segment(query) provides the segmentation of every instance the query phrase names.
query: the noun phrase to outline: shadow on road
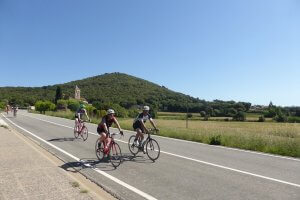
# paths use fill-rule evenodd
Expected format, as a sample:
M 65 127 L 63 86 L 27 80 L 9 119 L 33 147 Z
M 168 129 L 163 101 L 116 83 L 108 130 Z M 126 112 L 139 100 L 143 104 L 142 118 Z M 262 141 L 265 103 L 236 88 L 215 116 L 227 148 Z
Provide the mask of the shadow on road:
M 123 154 L 122 157 L 123 155 L 123 162 L 134 162 L 136 163 L 149 164 L 154 162 L 149 159 L 148 158 L 146 155 L 141 155 L 143 154 L 134 156 L 130 153 L 125 154 L 127 153 Z
M 73 141 L 76 139 L 72 137 L 69 138 L 56 138 L 48 140 L 46 141 L 51 142 L 60 142 L 69 141 Z

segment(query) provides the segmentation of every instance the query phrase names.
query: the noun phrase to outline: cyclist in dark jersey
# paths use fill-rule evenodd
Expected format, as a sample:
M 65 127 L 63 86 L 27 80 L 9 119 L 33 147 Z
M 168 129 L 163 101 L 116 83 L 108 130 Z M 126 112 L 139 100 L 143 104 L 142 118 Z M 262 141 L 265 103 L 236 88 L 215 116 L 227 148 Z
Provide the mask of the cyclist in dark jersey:
M 123 132 L 115 116 L 115 111 L 113 109 L 109 109 L 107 112 L 107 115 L 104 116 L 101 121 L 98 125 L 97 130 L 97 132 L 100 136 L 100 145 L 104 140 L 106 145 L 108 142 L 108 134 L 110 134 L 109 129 L 112 125 L 114 123 L 115 123 L 120 132 L 121 135 L 123 135 Z
M 133 128 L 137 133 L 134 142 L 137 143 L 138 138 L 142 139 L 139 141 L 141 141 L 139 145 L 141 145 L 144 138 L 144 133 L 148 132 L 148 130 L 145 125 L 146 121 L 149 120 L 151 124 L 157 131 L 159 130 L 156 126 L 154 122 L 154 121 L 149 113 L 150 108 L 148 107 L 150 106 L 144 106 L 143 108 L 143 112 L 139 114 L 136 118 L 133 123 Z

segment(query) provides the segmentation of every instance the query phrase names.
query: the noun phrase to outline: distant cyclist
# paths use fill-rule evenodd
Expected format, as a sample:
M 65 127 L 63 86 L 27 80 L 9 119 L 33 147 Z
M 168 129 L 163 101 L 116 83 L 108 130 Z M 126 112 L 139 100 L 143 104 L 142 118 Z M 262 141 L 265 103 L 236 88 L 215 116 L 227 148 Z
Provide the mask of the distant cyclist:
M 83 104 L 82 103 L 77 111 L 76 110 L 75 117 L 75 124 L 77 128 L 78 128 L 80 124 L 83 120 L 83 119 L 84 114 L 87 118 L 89 122 L 90 120 L 90 119 L 85 108 L 85 105 Z
M 123 134 L 123 132 L 120 126 L 118 121 L 115 116 L 115 111 L 112 109 L 108 109 L 107 112 L 107 114 L 103 117 L 101 121 L 98 125 L 97 130 L 97 132 L 100 136 L 100 144 L 104 141 L 106 147 L 109 141 L 108 139 L 109 133 L 110 135 L 109 129 L 112 125 L 113 123 L 116 124 L 116 125 L 119 130 L 122 136 Z
M 10 109 L 10 105 L 8 104 L 7 104 L 5 109 L 7 114 L 8 114 L 8 113 Z
M 156 126 L 154 122 L 154 121 L 149 113 L 150 107 L 148 106 L 144 106 L 143 108 L 143 112 L 139 114 L 136 118 L 133 123 L 133 128 L 137 133 L 134 142 L 136 145 L 137 143 L 138 138 L 140 138 L 140 142 L 141 141 L 139 145 L 141 146 L 144 138 L 144 133 L 148 132 L 148 130 L 145 125 L 146 121 L 149 120 L 151 124 L 157 131 L 159 130 Z

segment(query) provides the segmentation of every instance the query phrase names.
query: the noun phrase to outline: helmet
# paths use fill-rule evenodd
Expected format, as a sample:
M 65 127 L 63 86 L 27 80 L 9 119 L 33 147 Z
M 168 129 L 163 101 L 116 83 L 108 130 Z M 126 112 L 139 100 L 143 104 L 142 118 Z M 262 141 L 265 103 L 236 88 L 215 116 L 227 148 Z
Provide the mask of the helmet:
M 108 109 L 107 112 L 108 116 L 110 114 L 115 114 L 115 111 L 112 109 Z
M 145 111 L 149 111 L 150 109 L 150 107 L 148 106 L 144 106 L 143 109 Z

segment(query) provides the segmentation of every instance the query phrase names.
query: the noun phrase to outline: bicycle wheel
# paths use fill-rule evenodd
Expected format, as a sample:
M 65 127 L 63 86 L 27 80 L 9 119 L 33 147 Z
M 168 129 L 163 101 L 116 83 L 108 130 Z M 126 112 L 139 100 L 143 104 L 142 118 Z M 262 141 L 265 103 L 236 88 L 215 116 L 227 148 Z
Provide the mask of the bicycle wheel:
M 117 143 L 113 142 L 111 146 L 110 153 L 110 160 L 112 164 L 115 168 L 119 166 L 121 164 L 122 160 L 122 155 L 120 147 Z
M 100 144 L 100 139 L 97 139 L 95 146 L 95 151 L 96 155 L 99 160 L 103 160 L 105 154 L 104 153 L 104 145 L 102 141 Z
M 74 137 L 77 139 L 79 136 L 79 131 L 78 133 L 77 129 L 78 128 L 76 124 L 74 127 Z
M 86 126 L 84 126 L 81 131 L 81 136 L 83 140 L 83 141 L 87 140 L 88 136 L 88 130 Z
M 159 158 L 160 152 L 160 148 L 158 142 L 154 139 L 151 138 L 147 141 L 146 146 L 146 152 L 148 157 L 153 161 L 157 160 Z
M 135 156 L 139 151 L 138 146 L 135 144 L 134 143 L 135 136 L 133 135 L 129 138 L 128 145 L 129 149 L 131 153 Z

